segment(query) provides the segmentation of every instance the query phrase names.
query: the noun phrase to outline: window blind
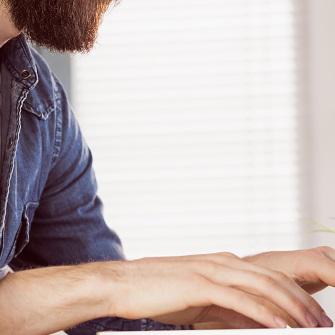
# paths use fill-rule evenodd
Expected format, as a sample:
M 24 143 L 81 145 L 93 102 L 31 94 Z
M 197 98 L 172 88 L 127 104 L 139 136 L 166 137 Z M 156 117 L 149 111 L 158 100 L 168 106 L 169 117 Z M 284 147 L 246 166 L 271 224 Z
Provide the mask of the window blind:
M 106 220 L 120 235 L 128 258 L 157 255 L 170 255 L 222 251 L 231 251 L 242 255 L 267 249 L 296 248 L 300 242 L 300 188 L 301 180 L 299 124 L 299 93 L 301 89 L 300 66 L 297 58 L 303 38 L 298 28 L 305 17 L 301 1 L 287 0 L 124 0 L 119 8 L 115 9 L 104 18 L 97 45 L 91 54 L 75 56 L 73 60 L 73 102 L 84 133 L 93 153 L 100 195 L 103 200 Z

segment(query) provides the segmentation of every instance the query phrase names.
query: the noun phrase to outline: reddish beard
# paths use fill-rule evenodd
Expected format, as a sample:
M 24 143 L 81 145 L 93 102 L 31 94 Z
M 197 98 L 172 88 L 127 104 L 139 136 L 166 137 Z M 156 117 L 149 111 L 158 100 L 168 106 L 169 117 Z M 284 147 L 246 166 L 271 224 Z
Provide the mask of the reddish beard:
M 30 39 L 38 44 L 57 51 L 86 52 L 92 48 L 96 39 L 99 25 L 104 14 L 114 0 L 13 0 L 7 0 L 13 21 L 17 28 L 25 33 Z

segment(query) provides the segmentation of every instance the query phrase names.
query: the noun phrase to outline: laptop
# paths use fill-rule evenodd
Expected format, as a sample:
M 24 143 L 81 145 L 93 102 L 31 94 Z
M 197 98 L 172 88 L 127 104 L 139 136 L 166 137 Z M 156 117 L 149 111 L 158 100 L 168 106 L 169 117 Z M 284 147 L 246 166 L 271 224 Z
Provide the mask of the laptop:
M 295 329 L 292 328 L 288 329 L 264 329 L 242 330 L 191 330 L 169 331 L 146 331 L 145 334 L 148 335 L 335 335 L 335 328 L 317 328 L 309 329 L 305 328 Z M 129 332 L 117 332 L 104 332 L 96 334 L 98 335 L 143 335 L 144 332 L 135 332 L 137 331 Z

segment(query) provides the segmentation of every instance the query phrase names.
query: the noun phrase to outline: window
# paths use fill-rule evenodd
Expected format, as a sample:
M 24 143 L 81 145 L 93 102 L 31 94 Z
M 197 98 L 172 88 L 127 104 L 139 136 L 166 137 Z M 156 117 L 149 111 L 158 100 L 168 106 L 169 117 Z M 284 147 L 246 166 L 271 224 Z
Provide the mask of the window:
M 91 54 L 73 57 L 73 101 L 84 133 L 93 153 L 100 194 L 104 202 L 106 221 L 121 235 L 128 258 L 145 256 L 196 253 L 228 250 L 242 255 L 266 249 L 293 248 L 299 246 L 301 194 L 300 138 L 299 131 L 301 81 L 300 77 L 301 65 L 297 60 L 303 41 L 300 31 L 303 17 L 302 1 L 296 0 L 127 0 L 105 17 L 97 46 Z

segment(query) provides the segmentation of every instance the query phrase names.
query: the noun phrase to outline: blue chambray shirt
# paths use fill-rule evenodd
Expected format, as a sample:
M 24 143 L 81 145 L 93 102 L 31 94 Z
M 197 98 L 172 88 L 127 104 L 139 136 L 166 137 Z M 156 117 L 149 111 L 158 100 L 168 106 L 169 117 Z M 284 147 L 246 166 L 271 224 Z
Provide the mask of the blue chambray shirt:
M 91 261 L 114 260 L 124 259 L 120 238 L 105 223 L 102 212 L 102 204 L 97 194 L 97 185 L 92 166 L 92 155 L 84 140 L 76 119 L 72 111 L 62 87 L 45 62 L 35 50 L 28 46 L 24 36 L 20 35 L 1 48 L 2 105 L 1 110 L 1 148 L 4 153 L 1 163 L 0 204 L 0 270 L 9 266 L 15 271 L 29 268 L 81 263 Z M 67 331 L 71 335 L 90 335 L 106 329 L 119 330 L 170 329 L 174 326 L 160 324 L 149 320 L 124 320 L 117 317 L 91 321 Z

